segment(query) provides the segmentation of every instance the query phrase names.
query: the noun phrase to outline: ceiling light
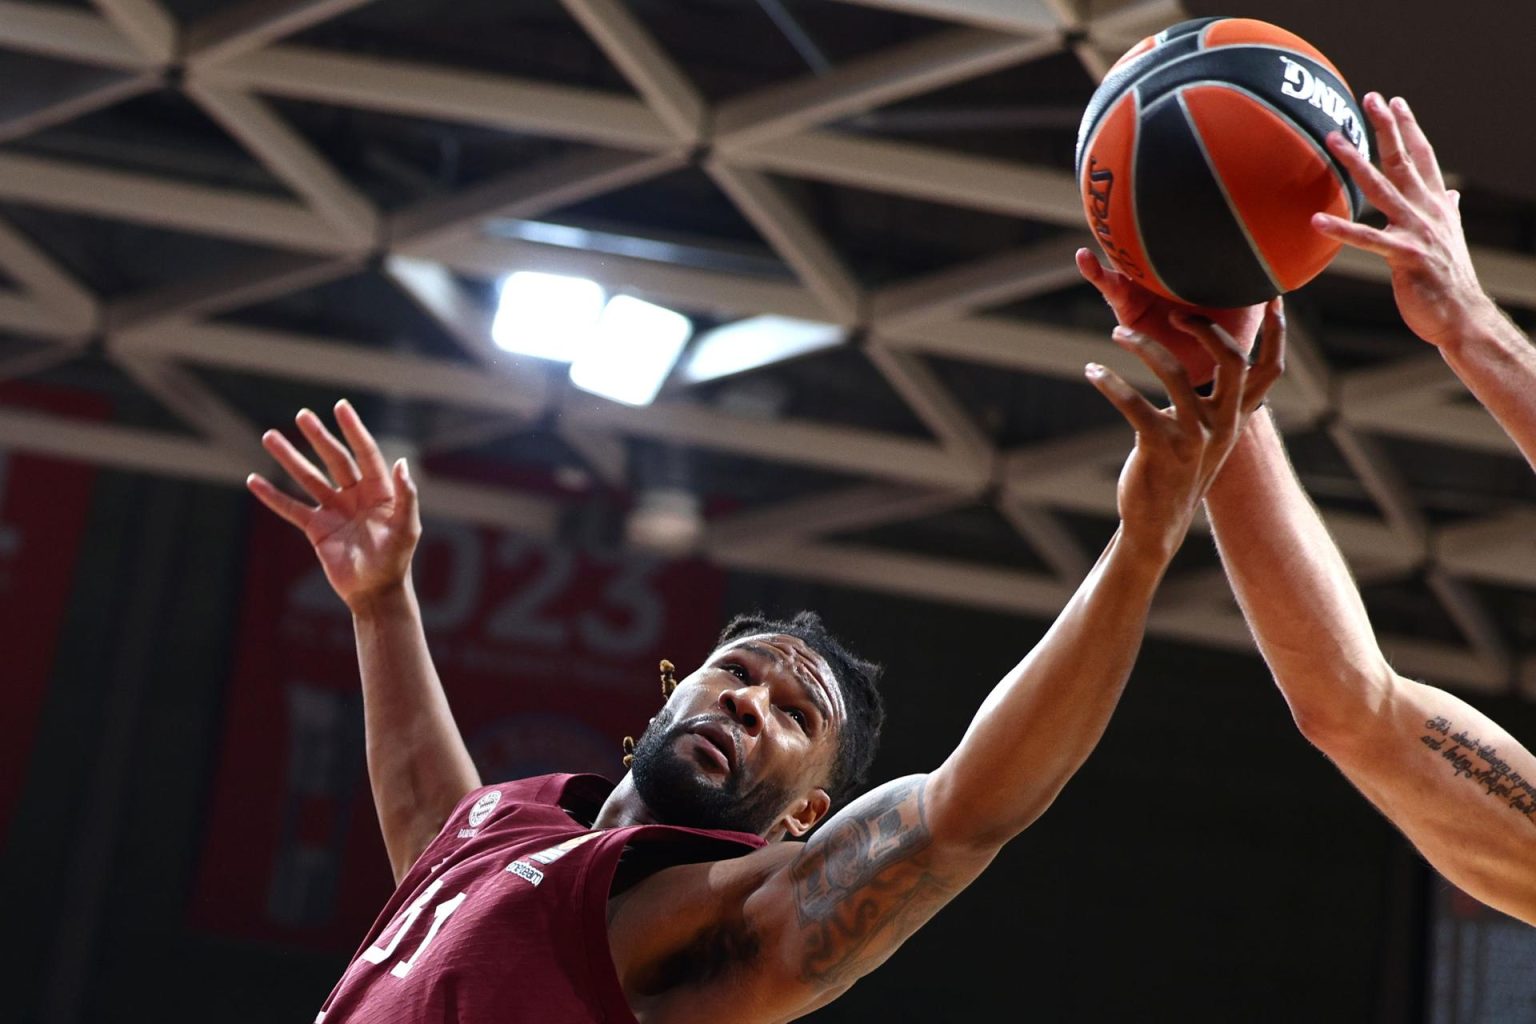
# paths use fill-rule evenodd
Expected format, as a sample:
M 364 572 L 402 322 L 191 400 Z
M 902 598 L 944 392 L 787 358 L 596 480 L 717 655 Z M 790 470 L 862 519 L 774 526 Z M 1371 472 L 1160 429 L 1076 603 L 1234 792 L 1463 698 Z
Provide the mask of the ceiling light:
M 682 379 L 689 383 L 699 383 L 749 371 L 842 344 L 847 339 L 847 331 L 838 325 L 779 316 L 764 315 L 734 322 L 710 331 L 700 337 L 681 372 Z
M 520 270 L 508 276 L 502 284 L 496 313 L 492 326 L 492 339 L 497 346 L 509 352 L 569 363 L 574 357 L 603 312 L 605 293 L 596 282 L 583 278 Z
M 610 399 L 632 405 L 647 405 L 653 400 L 671 371 L 692 332 L 692 322 L 680 313 L 630 296 L 620 295 L 610 300 L 587 337 L 570 369 L 570 380 L 579 388 Z

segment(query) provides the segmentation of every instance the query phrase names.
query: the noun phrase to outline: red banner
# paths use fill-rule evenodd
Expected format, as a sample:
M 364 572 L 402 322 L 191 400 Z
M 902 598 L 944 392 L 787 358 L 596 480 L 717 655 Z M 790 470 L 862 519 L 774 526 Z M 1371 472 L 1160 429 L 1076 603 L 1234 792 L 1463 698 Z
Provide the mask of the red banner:
M 0 623 L 4 623 L 4 668 L 0 680 L 5 696 L 5 712 L 0 717 L 0 824 L 8 827 L 23 785 L 69 595 L 96 472 L 91 466 L 0 451 Z M 0 400 L 6 405 L 104 420 L 108 412 L 104 402 L 13 384 L 0 390 Z
M 364 771 L 361 702 L 351 623 L 301 537 L 275 517 L 258 512 L 251 532 L 246 591 L 225 732 L 193 914 L 193 924 L 227 934 L 350 951 L 392 888 Z M 416 560 L 416 578 L 431 648 L 461 730 L 486 781 L 558 771 L 595 771 L 614 779 L 622 772 L 620 738 L 639 733 L 661 702 L 656 662 L 664 656 L 686 666 L 708 653 L 718 627 L 724 577 L 703 563 L 603 557 L 459 523 L 430 522 Z

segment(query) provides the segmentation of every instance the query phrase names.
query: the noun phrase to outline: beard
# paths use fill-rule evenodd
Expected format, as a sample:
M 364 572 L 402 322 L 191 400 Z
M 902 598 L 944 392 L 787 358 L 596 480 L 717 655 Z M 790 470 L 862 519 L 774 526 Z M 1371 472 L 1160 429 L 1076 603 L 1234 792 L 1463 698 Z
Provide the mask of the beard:
M 678 723 L 672 709 L 664 708 L 647 728 L 636 745 L 631 771 L 637 791 L 660 822 L 671 825 L 714 830 L 727 830 L 764 836 L 791 802 L 788 788 L 764 781 L 749 789 L 739 769 L 732 770 L 719 785 L 705 778 L 696 763 L 676 750 L 676 741 L 702 721 L 718 720 L 717 716 L 701 715 Z

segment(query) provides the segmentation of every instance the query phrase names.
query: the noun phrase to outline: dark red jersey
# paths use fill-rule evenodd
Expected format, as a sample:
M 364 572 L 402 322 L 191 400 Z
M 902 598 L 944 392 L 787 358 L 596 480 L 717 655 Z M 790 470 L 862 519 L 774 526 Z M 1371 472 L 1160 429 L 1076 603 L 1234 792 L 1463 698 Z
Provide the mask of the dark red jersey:
M 315 1021 L 327 1024 L 547 1024 L 636 1023 L 620 987 L 608 944 L 606 905 L 622 858 L 628 880 L 665 866 L 739 856 L 764 844 L 756 835 L 665 826 L 642 826 L 596 831 L 589 828 L 612 785 L 597 776 L 551 775 L 480 788 L 467 795 L 400 884 Z

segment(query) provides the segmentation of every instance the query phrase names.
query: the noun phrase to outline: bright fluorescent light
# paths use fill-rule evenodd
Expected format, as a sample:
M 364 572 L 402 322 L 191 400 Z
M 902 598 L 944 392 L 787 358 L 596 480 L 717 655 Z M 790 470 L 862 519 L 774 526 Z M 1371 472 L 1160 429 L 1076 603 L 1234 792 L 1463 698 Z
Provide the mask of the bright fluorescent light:
M 572 361 L 602 312 L 605 294 L 598 284 L 588 279 L 520 270 L 506 278 L 502 285 L 496 314 L 492 327 L 492 338 L 497 346 L 509 352 L 564 362 Z
M 609 301 L 570 368 L 570 379 L 577 387 L 613 400 L 632 405 L 647 405 L 653 400 L 672 369 L 692 332 L 692 322 L 680 313 L 629 296 L 619 295 Z
M 778 316 L 759 316 L 724 325 L 701 336 L 681 372 L 684 381 L 698 383 L 748 371 L 841 344 L 847 339 L 846 331 L 837 325 Z

